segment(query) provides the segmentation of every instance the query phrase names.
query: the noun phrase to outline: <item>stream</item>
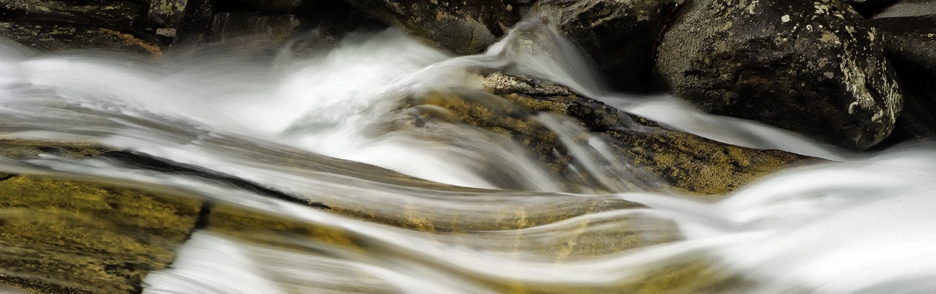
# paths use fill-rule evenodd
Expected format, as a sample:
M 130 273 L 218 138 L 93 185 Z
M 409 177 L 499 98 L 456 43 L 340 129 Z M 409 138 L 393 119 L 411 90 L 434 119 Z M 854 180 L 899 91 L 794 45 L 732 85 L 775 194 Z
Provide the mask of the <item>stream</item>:
M 332 48 L 307 56 L 296 56 L 286 50 L 265 58 L 232 58 L 221 53 L 202 52 L 197 56 L 165 56 L 157 61 L 99 51 L 38 55 L 8 43 L 0 43 L 0 139 L 88 142 L 139 156 L 158 158 L 198 173 L 128 164 L 117 156 L 76 158 L 50 152 L 37 158 L 0 160 L 0 172 L 113 184 L 149 191 L 179 191 L 187 197 L 289 223 L 315 233 L 304 236 L 293 231 L 198 229 L 178 249 L 171 267 L 149 273 L 143 281 L 143 293 L 700 293 L 924 293 L 936 287 L 936 146 L 920 143 L 864 153 L 843 151 L 776 128 L 737 119 L 706 115 L 666 95 L 638 96 L 615 93 L 599 83 L 591 66 L 572 45 L 542 23 L 526 22 L 482 55 L 456 57 L 430 47 L 395 29 L 350 35 Z M 471 70 L 491 69 L 553 81 L 619 109 L 703 137 L 744 147 L 781 150 L 827 160 L 785 170 L 718 197 L 700 197 L 646 188 L 657 185 L 629 175 L 629 163 L 619 162 L 602 141 L 561 115 L 540 113 L 536 119 L 558 135 L 572 156 L 576 168 L 595 176 L 591 183 L 553 172 L 508 136 L 466 124 L 440 120 L 422 121 L 418 112 L 399 107 L 406 97 L 435 92 L 477 93 L 483 90 Z M 569 181 L 582 188 L 569 191 Z

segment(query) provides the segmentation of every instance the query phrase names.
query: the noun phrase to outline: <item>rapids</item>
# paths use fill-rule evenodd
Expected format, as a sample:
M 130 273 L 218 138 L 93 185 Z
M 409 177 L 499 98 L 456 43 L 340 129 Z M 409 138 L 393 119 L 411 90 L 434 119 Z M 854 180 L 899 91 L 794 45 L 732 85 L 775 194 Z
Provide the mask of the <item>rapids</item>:
M 170 268 L 150 273 L 144 281 L 143 293 L 309 293 L 342 292 L 468 293 L 701 292 L 784 293 L 916 293 L 936 290 L 936 168 L 936 147 L 928 145 L 898 146 L 878 153 L 856 154 L 819 144 L 791 133 L 747 121 L 703 114 L 667 96 L 634 97 L 607 90 L 575 47 L 541 22 L 524 22 L 482 55 L 455 57 L 426 46 L 395 29 L 349 36 L 333 48 L 308 57 L 293 56 L 288 49 L 270 58 L 239 59 L 208 53 L 192 56 L 166 56 L 156 61 L 98 51 L 39 55 L 6 42 L 0 45 L 0 139 L 81 141 L 169 160 L 186 167 L 244 180 L 295 198 L 293 202 L 187 173 L 160 172 L 105 158 L 79 159 L 48 153 L 34 159 L 0 161 L 0 172 L 110 183 L 152 191 L 175 190 L 214 203 L 217 209 L 243 210 L 322 233 L 312 237 L 287 232 L 198 229 L 180 249 Z M 746 147 L 783 150 L 831 160 L 781 172 L 712 201 L 643 189 L 653 185 L 628 176 L 628 167 L 606 151 L 606 143 L 556 115 L 541 114 L 536 118 L 558 134 L 573 156 L 576 167 L 597 176 L 593 190 L 565 191 L 557 183 L 574 180 L 553 173 L 506 136 L 463 124 L 432 120 L 422 128 L 413 127 L 414 114 L 398 108 L 401 98 L 433 91 L 480 92 L 482 87 L 467 72 L 482 67 L 551 80 L 618 108 L 703 137 Z M 301 204 L 311 202 L 357 211 L 349 217 Z

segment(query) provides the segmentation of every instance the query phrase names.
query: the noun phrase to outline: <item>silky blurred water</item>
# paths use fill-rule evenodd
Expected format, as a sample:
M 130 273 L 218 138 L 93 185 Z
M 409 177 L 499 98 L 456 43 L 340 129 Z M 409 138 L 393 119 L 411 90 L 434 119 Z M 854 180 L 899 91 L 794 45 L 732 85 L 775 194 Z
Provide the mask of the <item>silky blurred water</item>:
M 746 121 L 703 114 L 666 95 L 639 97 L 610 92 L 598 83 L 589 61 L 545 24 L 525 21 L 485 54 L 457 58 L 425 45 L 395 29 L 351 35 L 329 51 L 299 58 L 284 51 L 276 58 L 244 60 L 206 54 L 196 59 L 168 56 L 156 61 L 98 52 L 74 52 L 42 56 L 5 43 L 0 50 L 0 138 L 92 142 L 248 181 L 296 199 L 290 202 L 189 174 L 153 172 L 105 159 L 75 159 L 47 153 L 35 159 L 0 161 L 0 172 L 33 174 L 111 183 L 151 190 L 180 189 L 224 207 L 289 222 L 339 238 L 301 236 L 273 229 L 232 232 L 209 228 L 198 230 L 179 250 L 171 268 L 150 273 L 144 281 L 144 293 L 541 293 L 677 293 L 921 293 L 936 290 L 936 195 L 936 147 L 928 145 L 900 146 L 876 153 L 854 154 L 817 143 L 791 133 Z M 562 184 L 579 180 L 551 170 L 508 136 L 446 120 L 420 121 L 420 112 L 445 110 L 400 108 L 405 98 L 433 92 L 455 92 L 479 99 L 498 99 L 484 93 L 473 69 L 493 69 L 550 80 L 621 109 L 693 134 L 746 147 L 783 150 L 831 160 L 781 172 L 713 201 L 643 189 L 654 185 L 629 176 L 628 162 L 620 162 L 602 141 L 562 116 L 541 114 L 535 118 L 557 134 L 573 158 L 574 170 L 586 171 L 597 180 L 575 191 Z M 353 213 L 337 213 L 304 205 L 300 201 L 321 203 Z M 405 179 L 394 172 L 426 180 Z

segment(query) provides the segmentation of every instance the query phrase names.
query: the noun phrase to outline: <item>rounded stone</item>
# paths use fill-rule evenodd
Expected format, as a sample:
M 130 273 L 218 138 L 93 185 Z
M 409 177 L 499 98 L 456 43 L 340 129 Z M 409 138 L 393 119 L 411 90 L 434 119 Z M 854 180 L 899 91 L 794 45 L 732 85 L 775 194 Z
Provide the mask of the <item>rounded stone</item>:
M 796 132 L 821 141 L 852 149 L 866 149 L 885 139 L 891 132 L 902 107 L 902 97 L 892 68 L 885 57 L 880 35 L 844 2 L 826 0 L 804 1 L 756 0 L 691 0 L 678 11 L 674 21 L 659 45 L 656 66 L 657 77 L 676 95 L 711 113 L 754 120 Z

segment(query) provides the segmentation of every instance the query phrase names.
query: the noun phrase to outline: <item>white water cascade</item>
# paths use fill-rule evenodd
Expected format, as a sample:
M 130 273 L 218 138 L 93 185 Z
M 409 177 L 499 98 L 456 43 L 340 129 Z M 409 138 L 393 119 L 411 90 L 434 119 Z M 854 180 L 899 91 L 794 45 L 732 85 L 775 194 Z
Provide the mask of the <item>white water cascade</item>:
M 436 231 L 421 231 L 352 218 L 189 175 L 135 169 L 106 159 L 76 159 L 47 154 L 38 159 L 0 161 L 0 172 L 33 174 L 120 184 L 149 190 L 177 189 L 217 203 L 239 207 L 347 237 L 350 243 L 269 233 L 243 237 L 199 229 L 179 249 L 171 268 L 150 273 L 144 280 L 143 293 L 501 293 L 653 292 L 667 284 L 674 292 L 763 293 L 927 293 L 936 289 L 936 145 L 898 146 L 878 153 L 856 154 L 819 144 L 791 133 L 742 120 L 706 115 L 667 96 L 635 97 L 611 92 L 596 83 L 591 67 L 570 44 L 544 24 L 522 22 L 510 35 L 480 56 L 454 57 L 426 46 L 395 29 L 350 36 L 333 49 L 305 59 L 285 54 L 270 59 L 236 60 L 207 55 L 197 61 L 169 56 L 157 61 L 94 51 L 42 56 L 6 43 L 0 46 L 0 138 L 93 142 L 245 180 L 304 201 L 359 207 L 378 217 L 422 217 L 435 224 Z M 563 140 L 578 165 L 598 178 L 594 191 L 564 191 L 559 183 L 568 181 L 526 155 L 523 146 L 502 135 L 464 124 L 432 122 L 420 129 L 409 123 L 413 115 L 397 108 L 403 97 L 435 91 L 481 92 L 469 70 L 487 68 L 551 80 L 620 109 L 707 138 L 746 147 L 782 150 L 830 160 L 787 170 L 748 185 L 715 201 L 639 189 L 646 185 L 627 176 L 627 167 L 602 150 L 606 143 L 554 114 L 536 118 L 563 138 L 588 138 Z M 415 181 L 409 185 L 384 169 L 464 189 Z M 491 229 L 484 226 L 518 215 L 513 228 Z M 635 239 L 648 246 L 628 246 Z M 595 205 L 605 208 L 581 214 Z

